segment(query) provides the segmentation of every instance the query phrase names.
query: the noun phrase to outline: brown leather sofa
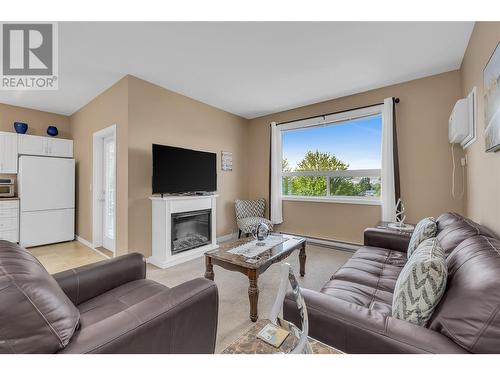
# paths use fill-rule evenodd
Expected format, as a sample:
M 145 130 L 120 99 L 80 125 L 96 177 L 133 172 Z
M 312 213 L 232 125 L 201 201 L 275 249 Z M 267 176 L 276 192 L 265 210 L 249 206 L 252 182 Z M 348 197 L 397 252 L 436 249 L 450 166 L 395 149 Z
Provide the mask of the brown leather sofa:
M 144 256 L 135 253 L 73 269 L 50 276 L 32 254 L 19 246 L 6 241 L 0 241 L 0 353 L 213 353 L 215 348 L 218 313 L 218 293 L 215 283 L 202 278 L 192 280 L 173 288 L 169 288 L 146 278 L 146 266 Z
M 370 228 L 364 232 L 364 245 L 332 277 L 319 292 L 302 289 L 309 317 L 309 335 L 347 353 L 500 353 L 500 242 L 490 230 L 458 214 L 447 213 L 438 218 L 438 238 L 447 256 L 448 276 L 446 291 L 427 326 L 423 327 L 391 317 L 392 299 L 396 281 L 407 259 L 406 251 L 410 237 L 392 231 Z M 284 318 L 299 325 L 299 320 L 293 297 L 289 294 L 284 302 Z

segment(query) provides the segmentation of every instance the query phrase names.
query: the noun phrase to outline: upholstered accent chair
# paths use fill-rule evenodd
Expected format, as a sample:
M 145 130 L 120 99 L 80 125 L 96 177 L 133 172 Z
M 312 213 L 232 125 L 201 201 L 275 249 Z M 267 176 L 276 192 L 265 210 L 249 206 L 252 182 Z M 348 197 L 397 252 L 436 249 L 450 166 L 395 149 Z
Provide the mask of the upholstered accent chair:
M 270 220 L 269 220 L 264 217 L 265 211 L 265 199 L 262 198 L 254 200 L 235 200 L 235 207 L 237 223 L 239 230 L 239 239 L 242 233 L 249 234 L 256 229 L 259 224 L 263 223 L 267 224 L 272 231 L 273 226 Z

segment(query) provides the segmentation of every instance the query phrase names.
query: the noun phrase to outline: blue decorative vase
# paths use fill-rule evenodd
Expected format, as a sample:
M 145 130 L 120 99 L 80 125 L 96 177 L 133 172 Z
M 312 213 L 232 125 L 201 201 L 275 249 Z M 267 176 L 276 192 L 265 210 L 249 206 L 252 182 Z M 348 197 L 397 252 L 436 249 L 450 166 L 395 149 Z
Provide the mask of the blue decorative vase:
M 58 131 L 57 127 L 53 126 L 49 126 L 47 129 L 47 134 L 51 136 L 56 136 L 58 135 Z
M 28 129 L 28 125 L 27 123 L 19 122 L 14 122 L 14 126 L 16 133 L 20 134 L 24 134 L 26 133 Z

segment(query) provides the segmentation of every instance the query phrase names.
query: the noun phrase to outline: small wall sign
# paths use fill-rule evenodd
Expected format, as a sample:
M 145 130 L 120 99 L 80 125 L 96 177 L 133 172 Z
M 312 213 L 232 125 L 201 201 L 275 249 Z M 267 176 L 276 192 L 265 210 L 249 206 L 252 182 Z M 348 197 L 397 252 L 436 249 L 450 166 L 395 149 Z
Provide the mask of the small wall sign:
M 233 156 L 232 152 L 222 151 L 221 153 L 222 171 L 232 171 L 233 169 Z

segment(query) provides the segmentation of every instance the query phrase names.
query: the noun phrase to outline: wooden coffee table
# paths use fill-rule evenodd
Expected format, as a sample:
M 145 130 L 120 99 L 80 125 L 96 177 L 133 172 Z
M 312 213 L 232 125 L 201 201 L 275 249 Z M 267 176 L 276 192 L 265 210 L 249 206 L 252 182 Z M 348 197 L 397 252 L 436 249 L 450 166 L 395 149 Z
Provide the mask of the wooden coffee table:
M 250 263 L 246 262 L 247 258 L 242 255 L 233 254 L 228 252 L 230 250 L 245 243 L 253 240 L 253 238 L 246 238 L 222 243 L 219 248 L 205 253 L 206 270 L 205 275 L 206 279 L 214 280 L 214 276 L 213 265 L 217 265 L 227 270 L 240 272 L 247 276 L 249 280 L 249 285 L 248 292 L 250 304 L 250 317 L 251 321 L 256 322 L 258 318 L 258 297 L 259 293 L 258 284 L 258 279 L 259 275 L 266 271 L 271 265 L 280 261 L 286 258 L 295 250 L 299 250 L 300 276 L 305 276 L 306 251 L 305 253 L 306 242 L 304 238 L 288 235 L 282 235 L 286 241 L 260 254 L 259 259 L 257 263 Z

